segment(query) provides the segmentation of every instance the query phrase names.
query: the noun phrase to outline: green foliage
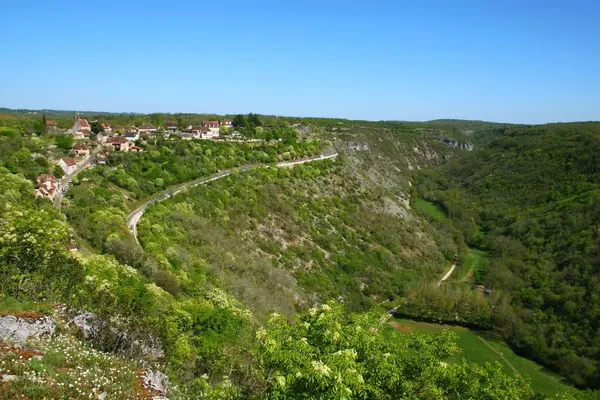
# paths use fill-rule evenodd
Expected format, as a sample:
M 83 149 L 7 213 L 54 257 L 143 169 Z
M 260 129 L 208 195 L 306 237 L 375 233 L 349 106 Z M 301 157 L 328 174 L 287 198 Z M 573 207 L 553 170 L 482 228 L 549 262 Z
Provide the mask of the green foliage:
M 468 361 L 482 365 L 486 363 L 499 363 L 505 373 L 512 375 L 516 373 L 520 374 L 523 380 L 530 379 L 530 384 L 535 393 L 539 395 L 552 396 L 568 391 L 572 389 L 558 376 L 532 361 L 517 355 L 505 344 L 483 332 L 472 331 L 466 328 L 455 325 L 446 325 L 420 322 L 404 319 L 395 319 L 389 323 L 395 328 L 389 327 L 388 331 L 397 330 L 408 334 L 413 332 L 430 335 L 437 335 L 448 329 L 457 335 L 457 344 L 461 352 L 449 358 L 447 362 L 458 363 L 462 362 L 462 357 Z M 388 339 L 395 340 L 395 335 Z
M 70 242 L 70 236 L 65 224 L 59 216 L 58 212 L 49 206 L 39 209 L 33 207 L 33 189 L 31 184 L 23 178 L 9 173 L 6 169 L 0 169 L 0 179 L 4 192 L 0 199 L 0 291 L 5 294 L 36 300 L 59 298 L 71 291 L 73 287 L 82 281 L 83 277 L 77 262 L 69 255 L 65 247 Z
M 514 349 L 554 369 L 580 385 L 596 387 L 600 381 L 600 345 L 597 334 L 600 324 L 600 290 L 598 269 L 600 246 L 598 224 L 600 220 L 600 167 L 597 156 L 600 152 L 600 124 L 594 123 L 538 125 L 500 128 L 487 139 L 487 146 L 455 159 L 442 169 L 423 174 L 419 179 L 418 191 L 424 197 L 442 205 L 454 221 L 454 226 L 462 231 L 467 242 L 478 242 L 491 254 L 490 263 L 479 279 L 486 285 L 509 294 L 520 317 L 513 327 L 505 330 Z M 477 225 L 481 226 L 485 236 L 478 235 Z
M 72 148 L 74 140 L 72 135 L 59 135 L 55 137 L 55 143 L 58 148 L 65 150 L 69 150 Z
M 43 150 L 38 138 L 34 139 L 24 137 L 0 137 L 0 167 L 3 167 L 13 173 L 22 174 L 33 182 L 39 174 L 48 173 L 50 169 L 46 159 L 42 155 Z
M 412 289 L 411 294 L 398 303 L 397 314 L 423 320 L 437 322 L 447 322 L 484 329 L 490 329 L 507 326 L 514 323 L 516 318 L 505 294 L 497 290 L 489 296 L 485 296 L 479 291 L 473 290 L 469 287 L 444 285 L 440 288 L 435 284 L 424 284 Z
M 96 135 L 99 133 L 104 132 L 104 130 L 99 121 L 95 121 L 90 123 L 91 132 Z
M 349 310 L 364 309 L 404 294 L 407 284 L 437 274 L 446 261 L 423 227 L 406 217 L 392 185 L 385 188 L 356 175 L 356 164 L 336 164 L 326 161 L 289 169 L 263 168 L 251 171 L 233 171 L 229 177 L 185 191 L 150 208 L 139 226 L 142 249 L 132 240 L 125 226 L 125 216 L 141 199 L 166 187 L 252 162 L 270 162 L 316 154 L 319 142 L 299 141 L 287 126 L 265 127 L 254 134 L 289 134 L 287 139 L 267 145 L 240 145 L 175 141 L 148 145 L 145 153 L 119 154 L 112 164 L 82 173 L 82 183 L 71 189 L 64 209 L 84 246 L 113 254 L 118 258 L 81 252 L 76 256 L 64 248 L 72 239 L 70 230 L 48 202 L 35 202 L 31 180 L 47 165 L 30 157 L 38 141 L 20 136 L 3 142 L 0 203 L 0 291 L 24 305 L 33 300 L 51 303 L 64 302 L 93 312 L 132 335 L 143 338 L 149 333 L 161 339 L 165 353 L 164 364 L 181 394 L 188 397 L 321 398 L 531 398 L 529 390 L 519 379 L 505 375 L 498 366 L 445 362 L 458 349 L 450 333 L 432 337 L 402 335 L 392 342 L 380 334 L 386 321 L 374 314 L 350 315 L 338 304 L 331 303 L 299 315 L 295 324 L 276 316 L 255 336 L 256 321 L 275 308 L 293 317 L 296 308 L 341 295 Z M 36 372 L 48 371 L 55 380 L 71 378 L 52 375 L 52 365 L 63 367 L 59 350 L 50 359 L 30 365 Z M 500 248 L 511 257 L 522 249 L 510 241 Z M 24 390 L 29 397 L 52 397 L 51 393 Z M 123 396 L 131 397 L 128 386 L 118 386 Z M 61 396 L 79 397 L 70 387 Z M 125 116 L 112 118 L 124 121 L 142 117 Z M 247 310 L 246 305 L 258 310 L 255 315 Z M 177 116 L 180 123 L 190 116 Z
M 483 366 L 463 362 L 455 364 L 447 363 L 447 358 L 457 353 L 456 336 L 447 330 L 436 336 L 412 335 L 399 335 L 393 340 L 386 340 L 381 333 L 385 326 L 387 318 L 372 314 L 348 315 L 340 305 L 330 302 L 301 316 L 295 325 L 288 324 L 284 317 L 275 315 L 270 319 L 266 329 L 261 329 L 257 332 L 258 346 L 253 352 L 259 367 L 260 378 L 266 383 L 258 398 L 294 399 L 299 398 L 334 399 L 367 398 L 388 399 L 408 398 L 437 399 L 481 398 L 494 399 L 522 399 L 533 398 L 529 388 L 516 377 L 511 377 L 503 373 L 499 364 L 487 364 Z
M 441 223 L 447 220 L 449 218 L 433 203 L 425 200 L 418 197 L 414 198 L 414 204 L 417 210 L 427 215 L 431 218 L 436 222 Z
M 246 125 L 246 119 L 244 116 L 244 115 L 239 114 L 235 116 L 232 121 L 234 127 L 238 128 L 245 127 Z
M 388 200 L 378 191 L 359 190 L 361 183 L 350 171 L 329 161 L 314 162 L 293 168 L 262 168 L 237 174 L 189 190 L 148 209 L 138 228 L 141 244 L 153 254 L 167 258 L 172 269 L 185 269 L 197 261 L 206 262 L 208 270 L 213 272 L 228 291 L 237 296 L 260 315 L 273 310 L 286 313 L 294 307 L 289 298 L 282 299 L 278 293 L 293 290 L 303 303 L 310 301 L 309 293 L 322 299 L 343 297 L 350 310 L 364 310 L 371 306 L 375 299 L 392 299 L 401 294 L 410 282 L 435 272 L 444 259 L 432 244 L 416 238 L 416 228 L 401 217 L 384 212 Z M 298 280 L 299 287 L 289 281 Z
M 15 128 L 10 127 L 0 126 L 0 135 L 4 136 L 5 137 L 14 138 L 18 136 L 19 135 L 19 131 Z
M 257 114 L 249 113 L 247 119 L 247 124 L 252 125 L 250 126 L 258 127 L 262 125 L 262 123 Z

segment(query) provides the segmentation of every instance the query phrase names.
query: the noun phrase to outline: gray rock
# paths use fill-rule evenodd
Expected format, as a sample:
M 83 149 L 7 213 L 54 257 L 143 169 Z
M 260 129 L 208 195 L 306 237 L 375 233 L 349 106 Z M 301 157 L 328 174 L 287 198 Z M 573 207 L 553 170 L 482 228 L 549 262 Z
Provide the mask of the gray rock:
M 295 124 L 294 127 L 297 132 L 302 136 L 300 137 L 304 137 L 310 133 L 311 131 L 310 127 L 305 125 L 299 124 Z
M 84 339 L 88 340 L 89 339 L 96 336 L 100 330 L 104 328 L 104 324 L 101 323 L 95 314 L 85 311 L 79 311 L 70 319 L 69 319 L 66 326 L 68 327 L 72 325 L 78 328 L 82 334 Z
M 18 379 L 18 376 L 16 375 L 2 375 L 2 382 L 9 382 L 14 381 Z
M 469 151 L 473 150 L 474 146 L 472 144 L 462 143 L 455 139 L 441 136 L 437 137 L 438 142 L 439 141 L 453 147 L 457 147 L 461 149 Z
M 159 371 L 147 370 L 146 369 L 143 380 L 145 386 L 150 389 L 160 392 L 162 395 L 166 395 L 170 389 L 170 381 L 167 375 Z
M 56 309 L 61 317 L 66 321 L 66 327 L 75 327 L 81 334 L 84 340 L 94 343 L 101 351 L 116 352 L 125 354 L 128 356 L 151 356 L 155 358 L 160 358 L 165 355 L 159 340 L 148 333 L 139 332 L 135 335 L 124 332 L 116 328 L 98 316 L 90 312 L 69 307 L 65 305 L 60 305 Z
M 46 316 L 39 318 L 18 318 L 12 315 L 7 315 L 0 318 L 0 339 L 11 341 L 18 344 L 24 344 L 31 338 L 37 338 L 47 334 L 53 334 L 56 328 L 55 321 L 50 317 Z

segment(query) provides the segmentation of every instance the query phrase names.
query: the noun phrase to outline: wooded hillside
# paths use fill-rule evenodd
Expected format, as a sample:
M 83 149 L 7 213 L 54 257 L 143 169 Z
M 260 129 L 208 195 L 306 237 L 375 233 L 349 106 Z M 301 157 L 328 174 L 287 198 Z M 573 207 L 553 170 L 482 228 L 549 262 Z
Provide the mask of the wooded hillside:
M 568 377 L 578 384 L 598 387 L 600 380 L 600 202 L 600 123 L 574 123 L 537 126 L 519 126 L 495 128 L 488 146 L 454 159 L 443 168 L 422 174 L 419 179 L 418 192 L 441 206 L 454 221 L 454 225 L 461 230 L 469 244 L 487 249 L 492 255 L 491 263 L 483 275 L 482 283 L 494 290 L 509 293 L 518 318 L 511 321 L 506 333 L 512 346 L 526 356 L 537 360 Z

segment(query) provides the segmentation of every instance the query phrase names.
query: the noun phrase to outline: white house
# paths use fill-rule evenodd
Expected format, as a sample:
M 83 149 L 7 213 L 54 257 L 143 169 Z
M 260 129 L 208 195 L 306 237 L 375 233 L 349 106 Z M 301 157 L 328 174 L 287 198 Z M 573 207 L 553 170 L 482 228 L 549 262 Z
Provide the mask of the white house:
M 178 128 L 177 123 L 176 121 L 169 121 L 165 122 L 165 128 L 164 126 L 165 131 L 174 132 L 176 132 Z
M 132 142 L 127 140 L 128 139 L 118 136 L 120 137 L 114 137 L 110 138 L 108 142 L 114 150 L 120 151 L 124 151 L 126 152 L 130 150 L 132 145 Z
M 220 126 L 220 121 L 204 121 L 203 124 L 204 127 L 211 128 L 217 128 L 217 130 Z
M 142 133 L 155 133 L 157 132 L 157 128 L 153 125 L 148 123 L 144 123 L 146 124 L 143 124 L 137 128 L 137 132 L 141 134 Z
M 35 193 L 36 198 L 41 196 L 45 197 L 51 200 L 53 200 L 56 195 L 58 186 L 56 179 L 53 175 L 49 174 L 43 174 L 39 176 L 38 175 Z
M 202 140 L 203 139 L 212 139 L 218 137 L 219 137 L 219 128 L 211 128 L 205 127 L 200 130 Z
M 127 131 L 124 136 L 126 140 L 131 141 L 136 141 L 139 139 L 139 135 L 140 135 L 139 131 L 137 132 L 131 131 Z
M 86 157 L 86 159 L 90 155 L 88 146 L 82 143 L 75 143 L 73 147 L 73 151 L 76 156 L 81 157 Z
M 77 164 L 76 160 L 70 157 L 64 157 L 59 160 L 57 164 L 61 167 L 65 174 L 69 175 L 69 174 L 73 173 L 76 168 Z

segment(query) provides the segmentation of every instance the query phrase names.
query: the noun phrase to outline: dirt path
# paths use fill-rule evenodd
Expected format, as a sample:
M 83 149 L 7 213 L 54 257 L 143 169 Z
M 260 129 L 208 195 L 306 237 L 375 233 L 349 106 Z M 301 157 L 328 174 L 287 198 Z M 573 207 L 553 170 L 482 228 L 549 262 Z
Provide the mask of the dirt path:
M 451 275 L 457 266 L 457 262 L 455 261 L 452 265 L 451 267 L 446 274 L 442 277 L 438 283 L 437 287 L 441 286 L 442 282 L 448 279 Z

